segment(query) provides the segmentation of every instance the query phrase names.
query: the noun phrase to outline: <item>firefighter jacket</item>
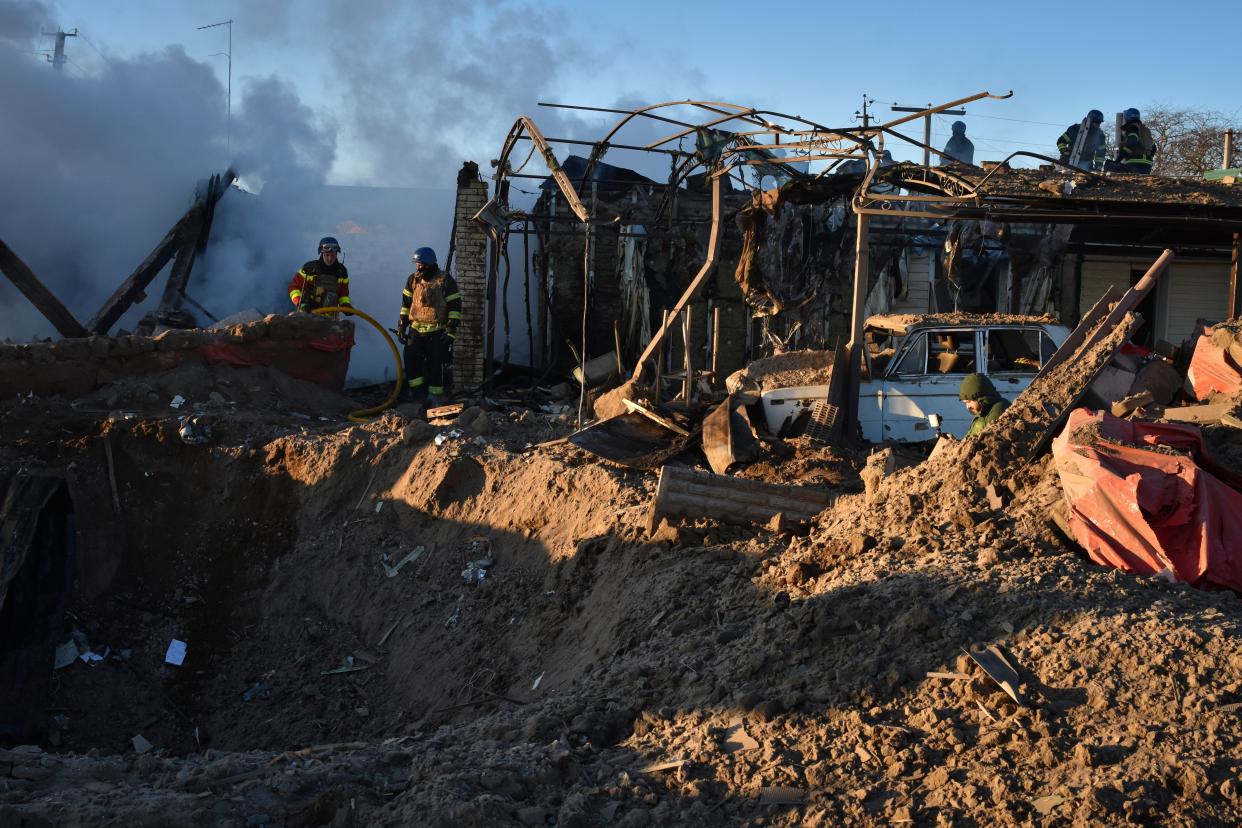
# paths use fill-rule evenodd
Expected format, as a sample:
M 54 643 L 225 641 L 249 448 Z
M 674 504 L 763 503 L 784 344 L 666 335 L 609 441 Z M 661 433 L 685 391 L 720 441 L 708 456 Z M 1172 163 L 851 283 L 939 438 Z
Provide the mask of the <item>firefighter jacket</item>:
M 404 287 L 400 316 L 400 328 L 409 325 L 416 333 L 430 333 L 445 328 L 450 337 L 455 335 L 455 330 L 461 319 L 461 295 L 453 276 L 438 270 L 424 278 L 415 273 L 410 274 Z
M 320 258 L 308 262 L 295 274 L 288 287 L 290 299 L 295 306 L 308 311 L 323 307 L 339 306 L 350 306 L 349 289 L 349 276 L 346 266 L 338 260 L 331 266 L 326 265 Z
M 1084 170 L 1098 169 L 1102 168 L 1107 152 L 1105 135 L 1099 127 L 1094 125 L 1089 128 L 1078 160 L 1074 166 Z M 1057 142 L 1061 163 L 1069 163 L 1069 157 L 1077 140 L 1082 124 L 1073 124 L 1066 129 Z
M 1140 122 L 1132 122 L 1123 126 L 1116 160 L 1129 171 L 1144 174 L 1150 173 L 1158 147 L 1149 129 Z

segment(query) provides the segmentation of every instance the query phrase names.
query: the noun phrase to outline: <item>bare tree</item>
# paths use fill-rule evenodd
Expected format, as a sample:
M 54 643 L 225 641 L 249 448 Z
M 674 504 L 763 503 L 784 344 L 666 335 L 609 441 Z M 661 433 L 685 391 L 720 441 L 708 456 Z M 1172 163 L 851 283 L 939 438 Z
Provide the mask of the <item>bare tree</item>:
M 1181 109 L 1154 103 L 1143 110 L 1143 121 L 1151 131 L 1158 147 L 1152 174 L 1164 176 L 1200 178 L 1205 171 L 1242 164 L 1242 150 L 1235 141 L 1232 164 L 1222 164 L 1225 129 L 1232 128 L 1238 139 L 1242 139 L 1242 126 L 1236 116 L 1211 110 Z

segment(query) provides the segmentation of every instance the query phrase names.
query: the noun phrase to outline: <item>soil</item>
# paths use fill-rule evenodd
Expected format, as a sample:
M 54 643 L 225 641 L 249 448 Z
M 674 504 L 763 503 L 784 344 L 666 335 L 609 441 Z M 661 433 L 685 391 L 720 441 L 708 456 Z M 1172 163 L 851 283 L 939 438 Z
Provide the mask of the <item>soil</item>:
M 982 435 L 862 488 L 863 456 L 797 440 L 739 475 L 829 487 L 841 497 L 810 529 L 735 528 L 706 521 L 649 536 L 644 521 L 657 476 L 600 463 L 567 444 L 540 445 L 571 431 L 566 418 L 488 402 L 461 435 L 393 413 L 359 426 L 343 418 L 354 402 L 253 369 L 164 376 L 149 388 L 109 387 L 82 401 L 32 398 L 0 402 L 0 475 L 45 466 L 67 474 L 79 512 L 78 584 L 69 622 L 106 660 L 59 669 L 48 707 L 56 725 L 42 744 L 0 750 L 0 824 L 303 825 L 491 825 L 1236 824 L 1242 811 L 1242 605 L 1236 595 L 1121 574 L 1092 564 L 1050 525 L 1045 512 L 1061 496 L 1055 471 L 1033 453 L 1054 418 L 1038 407 L 1015 406 Z M 964 653 L 990 643 L 1017 669 L 1019 705 Z M 169 391 L 202 408 L 214 427 L 209 445 L 184 444 Z M 1044 378 L 1044 398 L 1063 405 L 1075 378 L 1093 370 L 1109 343 Z M 183 667 L 163 662 L 172 638 L 189 645 Z M 104 442 L 111 446 L 119 512 L 115 509 Z M 138 734 L 154 748 L 135 752 Z

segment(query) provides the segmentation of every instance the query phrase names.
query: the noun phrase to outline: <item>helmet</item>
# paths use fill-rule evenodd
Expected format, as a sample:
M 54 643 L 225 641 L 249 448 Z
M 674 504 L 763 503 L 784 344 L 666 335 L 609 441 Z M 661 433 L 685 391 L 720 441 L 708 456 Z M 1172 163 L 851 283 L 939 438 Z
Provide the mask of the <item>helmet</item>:
M 966 124 L 962 121 L 958 120 L 953 122 L 951 126 L 952 132 L 955 135 L 965 135 L 966 131 Z
M 1128 124 L 1136 122 L 1140 120 L 1140 111 L 1135 108 L 1128 108 L 1123 113 L 1124 122 Z
M 414 253 L 412 257 L 412 261 L 419 264 L 428 264 L 433 265 L 437 264 L 436 254 L 432 248 L 428 247 L 420 247 Z
M 1093 109 L 1089 111 L 1087 117 L 1089 122 L 1094 123 L 1102 123 L 1104 119 L 1103 113 L 1099 110 Z
M 332 237 L 325 237 L 320 240 L 318 249 L 319 253 L 330 252 L 339 253 L 341 249 L 340 245 L 336 238 Z

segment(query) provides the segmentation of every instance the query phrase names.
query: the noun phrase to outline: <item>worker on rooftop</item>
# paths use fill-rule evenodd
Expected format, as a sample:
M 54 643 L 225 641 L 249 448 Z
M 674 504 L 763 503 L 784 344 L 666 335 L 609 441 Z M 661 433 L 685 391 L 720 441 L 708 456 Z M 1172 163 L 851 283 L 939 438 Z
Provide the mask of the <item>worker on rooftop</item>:
M 398 327 L 399 337 L 404 345 L 404 361 L 407 384 L 404 395 L 407 400 L 439 404 L 444 394 L 447 370 L 452 354 L 452 344 L 462 317 L 462 298 L 453 276 L 439 269 L 434 249 L 420 246 L 413 254 L 414 272 L 410 274 L 404 286 Z
M 1119 145 L 1117 150 L 1116 159 L 1121 168 L 1132 173 L 1150 175 L 1154 161 L 1158 147 L 1149 129 L 1141 121 L 1140 111 L 1134 107 L 1124 111 Z
M 952 134 L 945 146 L 939 164 L 943 166 L 955 163 L 961 163 L 973 166 L 974 144 L 966 136 L 966 124 L 959 120 L 954 122 L 951 127 Z
M 1061 162 L 1083 170 L 1101 170 L 1107 155 L 1106 138 L 1102 130 L 1103 115 L 1100 110 L 1092 109 L 1082 123 L 1070 125 L 1057 141 Z M 1087 124 L 1088 132 L 1078 147 L 1079 137 L 1083 124 Z
M 290 298 L 296 310 L 310 312 L 319 308 L 351 305 L 349 294 L 349 275 L 346 267 L 339 259 L 341 248 L 335 237 L 323 237 L 319 243 L 319 258 L 306 262 L 294 276 L 288 287 Z
M 965 437 L 972 437 L 980 433 L 1009 407 L 1009 402 L 1002 398 L 988 377 L 979 373 L 971 373 L 964 378 L 959 388 L 959 397 L 967 409 L 975 417 Z

